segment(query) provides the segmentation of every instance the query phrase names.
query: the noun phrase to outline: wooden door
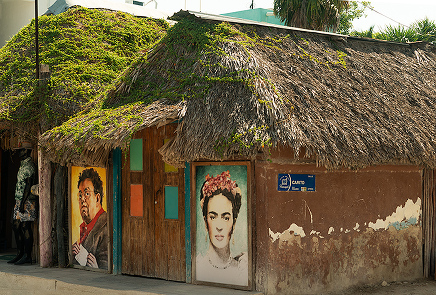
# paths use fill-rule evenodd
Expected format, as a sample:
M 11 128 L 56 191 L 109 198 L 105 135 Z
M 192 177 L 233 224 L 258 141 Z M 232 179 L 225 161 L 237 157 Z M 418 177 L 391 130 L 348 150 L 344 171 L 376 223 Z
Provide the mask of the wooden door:
M 158 128 L 148 128 L 136 133 L 131 143 L 130 150 L 125 158 L 122 177 L 123 186 L 122 191 L 123 195 L 122 214 L 122 273 L 160 278 L 168 280 L 185 281 L 185 255 L 184 176 L 183 169 L 177 169 L 164 163 L 158 151 L 165 141 L 174 136 L 176 123 Z

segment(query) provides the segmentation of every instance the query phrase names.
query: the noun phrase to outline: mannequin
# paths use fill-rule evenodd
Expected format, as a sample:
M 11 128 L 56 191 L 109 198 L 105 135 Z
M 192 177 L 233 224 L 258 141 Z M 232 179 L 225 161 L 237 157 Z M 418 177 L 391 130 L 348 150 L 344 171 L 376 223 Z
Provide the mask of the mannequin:
M 17 180 L 15 192 L 15 198 L 16 202 L 14 208 L 12 224 L 18 251 L 17 256 L 8 262 L 18 265 L 28 263 L 32 263 L 31 253 L 33 246 L 33 240 L 32 223 L 36 218 L 37 214 L 35 197 L 31 193 L 31 187 L 34 183 L 36 176 L 36 167 L 30 155 L 32 150 L 28 148 L 23 148 L 19 150 L 20 166 L 17 176 Z

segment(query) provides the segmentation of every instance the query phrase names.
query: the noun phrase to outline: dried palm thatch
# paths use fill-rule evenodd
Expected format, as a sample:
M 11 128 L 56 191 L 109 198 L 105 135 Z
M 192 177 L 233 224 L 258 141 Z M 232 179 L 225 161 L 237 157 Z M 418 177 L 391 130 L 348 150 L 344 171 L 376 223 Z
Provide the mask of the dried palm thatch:
M 400 44 L 283 28 L 253 25 L 230 24 L 203 20 L 179 12 L 179 23 L 173 27 L 148 56 L 132 67 L 118 83 L 115 90 L 107 94 L 101 108 L 96 108 L 89 124 L 94 125 L 103 120 L 108 110 L 117 112 L 127 105 L 132 104 L 147 111 L 141 115 L 142 122 L 135 125 L 123 125 L 125 117 L 121 112 L 115 118 L 122 126 L 109 125 L 102 129 L 92 128 L 77 132 L 71 131 L 83 121 L 83 117 L 74 118 L 64 125 L 45 134 L 41 143 L 51 155 L 54 150 L 64 150 L 63 155 L 52 159 L 63 162 L 85 159 L 89 165 L 97 161 L 91 152 L 125 146 L 134 131 L 171 119 L 177 114 L 180 121 L 174 138 L 160 150 L 165 162 L 177 165 L 200 159 L 220 160 L 230 158 L 236 154 L 249 158 L 255 157 L 259 151 L 281 144 L 294 148 L 297 157 L 316 156 L 320 164 L 330 169 L 342 167 L 357 168 L 396 161 L 436 168 L 436 128 L 436 48 L 426 43 Z M 302 147 L 306 150 L 306 155 L 297 155 Z M 118 127 L 126 129 L 113 134 Z M 73 146 L 84 148 L 76 151 Z
M 92 164 L 101 165 L 105 164 L 109 155 L 110 151 L 118 147 L 125 148 L 129 145 L 129 140 L 135 131 L 152 126 L 159 125 L 164 125 L 171 121 L 177 120 L 181 115 L 180 111 L 186 103 L 182 102 L 175 104 L 169 104 L 164 101 L 157 101 L 150 105 L 146 105 L 139 103 L 119 107 L 115 109 L 109 109 L 102 111 L 92 111 L 73 118 L 62 125 L 45 134 L 41 142 L 45 147 L 50 159 L 62 163 L 66 163 L 74 160 L 74 164 L 87 165 Z M 92 162 L 88 161 L 92 158 Z

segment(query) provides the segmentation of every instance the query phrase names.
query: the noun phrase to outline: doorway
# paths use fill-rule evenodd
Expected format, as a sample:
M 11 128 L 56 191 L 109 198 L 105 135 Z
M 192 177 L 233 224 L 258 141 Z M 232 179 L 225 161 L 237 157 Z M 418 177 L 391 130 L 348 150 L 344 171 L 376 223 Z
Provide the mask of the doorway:
M 122 273 L 178 281 L 186 281 L 185 258 L 184 171 L 164 163 L 158 151 L 166 141 L 173 137 L 177 124 L 170 124 L 158 128 L 152 127 L 137 132 L 131 141 L 129 153 L 124 156 L 122 172 Z

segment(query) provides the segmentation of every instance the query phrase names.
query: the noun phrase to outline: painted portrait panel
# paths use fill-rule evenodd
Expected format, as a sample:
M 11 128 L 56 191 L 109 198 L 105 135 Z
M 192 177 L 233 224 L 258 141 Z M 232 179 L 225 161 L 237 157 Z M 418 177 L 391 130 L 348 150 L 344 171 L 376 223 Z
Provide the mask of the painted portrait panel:
M 249 227 L 248 212 L 248 165 L 208 165 L 195 165 L 195 187 L 196 225 L 195 259 L 195 281 L 205 282 L 245 287 L 249 287 L 250 265 L 249 240 L 248 231 Z
M 97 167 L 81 167 L 73 166 L 71 169 L 71 177 L 70 181 L 71 193 L 71 228 L 72 256 L 73 264 L 88 267 L 108 270 L 108 253 L 109 239 L 107 207 L 106 169 Z

